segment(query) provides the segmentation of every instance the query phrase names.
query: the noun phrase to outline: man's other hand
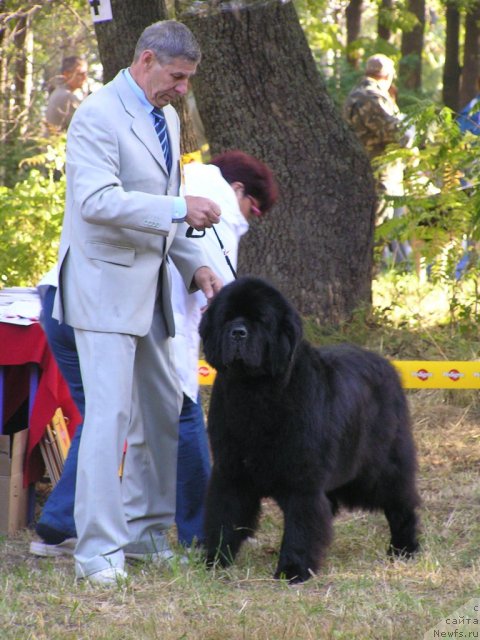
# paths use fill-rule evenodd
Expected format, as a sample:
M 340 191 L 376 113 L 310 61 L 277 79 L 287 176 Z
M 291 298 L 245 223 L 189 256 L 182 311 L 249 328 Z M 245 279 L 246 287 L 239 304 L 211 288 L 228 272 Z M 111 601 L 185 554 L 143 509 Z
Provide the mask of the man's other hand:
M 196 285 L 204 294 L 207 299 L 208 303 L 210 303 L 214 296 L 219 292 L 223 285 L 222 281 L 208 266 L 202 266 L 195 271 L 193 279 Z

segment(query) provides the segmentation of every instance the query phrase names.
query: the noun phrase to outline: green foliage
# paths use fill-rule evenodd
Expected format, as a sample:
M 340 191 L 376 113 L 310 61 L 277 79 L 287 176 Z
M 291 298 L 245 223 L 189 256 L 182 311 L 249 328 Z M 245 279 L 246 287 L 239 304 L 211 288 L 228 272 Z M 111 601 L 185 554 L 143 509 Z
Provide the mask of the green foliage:
M 0 287 L 21 286 L 35 286 L 43 275 L 57 261 L 58 243 L 63 215 L 65 195 L 65 179 L 60 170 L 63 165 L 63 157 L 64 137 L 55 144 L 48 145 L 46 153 L 31 158 L 22 163 L 27 175 L 12 187 L 0 186 L 0 244 L 2 248 L 0 255 Z
M 476 333 L 480 306 L 478 271 L 479 264 L 478 245 L 480 238 L 480 193 L 478 189 L 480 166 L 478 160 L 480 145 L 479 137 L 469 133 L 463 134 L 456 123 L 454 113 L 449 109 L 430 103 L 425 102 L 416 104 L 406 120 L 406 126 L 414 126 L 415 132 L 412 148 L 406 149 L 391 148 L 388 153 L 375 164 L 376 170 L 380 170 L 386 163 L 400 159 L 405 165 L 405 197 L 389 198 L 397 206 L 405 206 L 406 215 L 387 221 L 376 229 L 376 238 L 381 247 L 390 237 L 414 242 L 417 262 L 423 272 L 428 273 L 430 284 L 440 286 L 448 303 L 448 311 L 444 322 L 448 324 L 452 333 L 472 338 Z
M 400 159 L 405 165 L 405 197 L 390 198 L 396 206 L 406 206 L 407 215 L 386 222 L 377 229 L 377 239 L 382 242 L 392 237 L 421 241 L 421 253 L 429 263 L 433 263 L 432 276 L 442 279 L 454 279 L 456 266 L 462 257 L 467 239 L 475 242 L 480 239 L 480 193 L 477 188 L 480 168 L 478 161 L 480 146 L 479 137 L 461 132 L 455 120 L 455 114 L 449 109 L 430 102 L 419 102 L 410 112 L 405 122 L 405 127 L 414 127 L 413 145 L 409 148 L 393 147 L 374 164 L 378 172 L 388 163 Z M 473 244 L 467 271 L 475 277 L 478 263 Z
M 373 349 L 389 357 L 402 360 L 437 360 L 441 359 L 464 360 L 478 359 L 480 351 L 480 341 L 478 332 L 479 306 L 478 286 L 473 279 L 465 278 L 458 280 L 433 276 L 424 281 L 413 272 L 401 273 L 395 269 L 386 269 L 379 272 L 373 282 L 373 304 L 371 309 L 358 309 L 351 319 L 339 326 L 332 327 L 320 325 L 310 318 L 305 319 L 304 327 L 307 338 L 317 345 L 347 342 L 351 342 Z
M 89 4 L 83 0 L 56 1 L 44 0 L 34 3 L 29 3 L 22 0 L 9 0 L 6 4 L 4 12 L 0 11 L 0 57 L 2 61 L 2 86 L 0 93 L 0 183 L 11 187 L 26 176 L 19 170 L 21 159 L 37 152 L 33 150 L 39 138 L 45 134 L 45 123 L 44 119 L 48 94 L 58 78 L 63 58 L 72 55 L 84 55 L 89 63 L 89 81 L 93 87 L 95 80 L 101 80 L 102 71 L 100 66 L 94 28 L 91 20 Z M 24 28 L 23 20 L 27 17 L 27 35 L 25 44 L 19 46 Z M 18 73 L 25 76 L 25 85 L 18 82 Z

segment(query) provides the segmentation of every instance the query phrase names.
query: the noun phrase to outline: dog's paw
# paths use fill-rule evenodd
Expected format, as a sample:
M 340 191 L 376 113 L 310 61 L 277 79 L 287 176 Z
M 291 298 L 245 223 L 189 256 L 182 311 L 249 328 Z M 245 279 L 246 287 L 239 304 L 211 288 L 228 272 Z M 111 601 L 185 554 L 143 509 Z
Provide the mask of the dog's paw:
M 300 583 L 304 582 L 310 578 L 315 576 L 314 571 L 308 568 L 304 568 L 292 566 L 287 567 L 282 568 L 278 567 L 274 575 L 275 579 L 283 580 L 287 580 L 291 585 Z
M 215 566 L 220 567 L 228 567 L 233 563 L 234 559 L 233 555 L 229 549 L 225 550 L 220 550 L 216 550 L 207 552 L 206 557 L 206 563 L 207 567 L 211 568 Z
M 408 560 L 413 558 L 420 549 L 420 546 L 418 542 L 416 542 L 400 548 L 390 544 L 387 550 L 387 555 L 392 559 L 401 559 Z

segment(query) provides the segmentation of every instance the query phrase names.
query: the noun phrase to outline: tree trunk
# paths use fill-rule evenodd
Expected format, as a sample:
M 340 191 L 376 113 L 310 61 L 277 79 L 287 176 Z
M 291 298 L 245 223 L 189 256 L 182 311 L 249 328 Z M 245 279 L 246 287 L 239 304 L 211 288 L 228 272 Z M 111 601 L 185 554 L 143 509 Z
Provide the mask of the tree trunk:
M 378 37 L 388 42 L 391 37 L 391 30 L 388 24 L 388 18 L 392 10 L 393 0 L 381 0 L 379 10 L 377 27 Z
M 281 191 L 279 203 L 263 220 L 253 223 L 239 254 L 239 272 L 255 274 L 267 278 L 287 294 L 302 314 L 314 315 L 321 321 L 337 323 L 350 318 L 354 309 L 370 302 L 375 202 L 375 190 L 369 162 L 362 147 L 337 111 L 318 72 L 292 3 L 274 0 L 246 6 L 219 5 L 217 10 L 203 11 L 193 8 L 181 17 L 196 35 L 202 48 L 203 58 L 193 82 L 198 107 L 213 154 L 230 149 L 241 149 L 266 161 L 275 172 Z
M 359 56 L 352 46 L 352 44 L 360 37 L 363 0 L 350 0 L 346 10 L 347 47 L 347 59 L 349 63 L 353 68 L 357 69 L 359 65 Z
M 478 80 L 480 73 L 479 43 L 480 31 L 479 27 L 480 23 L 480 0 L 477 0 L 471 10 L 467 13 L 465 23 L 465 35 L 463 65 L 461 76 L 461 81 L 459 103 L 460 108 L 466 105 L 470 100 L 476 96 L 479 90 Z
M 443 100 L 444 104 L 453 110 L 458 112 L 459 102 L 459 81 L 460 77 L 459 52 L 459 41 L 460 15 L 456 1 L 454 0 L 446 4 L 446 30 L 445 61 L 443 75 Z
M 402 56 L 400 64 L 400 76 L 403 86 L 409 89 L 420 90 L 422 85 L 422 57 L 424 40 L 425 20 L 425 0 L 409 0 L 408 7 L 411 12 L 417 17 L 418 23 L 411 31 L 402 33 L 401 52 Z
M 199 149 L 199 141 L 191 118 L 188 109 L 186 97 L 176 99 L 172 104 L 176 109 L 181 121 L 181 136 L 180 145 L 182 154 L 190 153 Z
M 28 112 L 30 105 L 33 86 L 32 71 L 33 49 L 33 32 L 31 28 L 31 21 L 29 16 L 24 16 L 18 19 L 13 40 L 15 49 L 15 68 L 14 77 L 17 112 L 14 116 L 18 123 L 18 128 L 20 135 L 25 135 L 28 127 Z

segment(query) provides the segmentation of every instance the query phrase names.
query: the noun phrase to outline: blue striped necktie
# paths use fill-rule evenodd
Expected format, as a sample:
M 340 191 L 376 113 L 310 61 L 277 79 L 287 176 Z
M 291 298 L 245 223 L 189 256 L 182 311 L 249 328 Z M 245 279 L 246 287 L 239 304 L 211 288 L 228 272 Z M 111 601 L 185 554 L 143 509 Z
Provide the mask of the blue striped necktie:
M 167 168 L 170 174 L 172 163 L 170 148 L 165 117 L 161 109 L 154 108 L 152 112 L 154 116 L 154 124 L 156 132 L 161 144 Z

